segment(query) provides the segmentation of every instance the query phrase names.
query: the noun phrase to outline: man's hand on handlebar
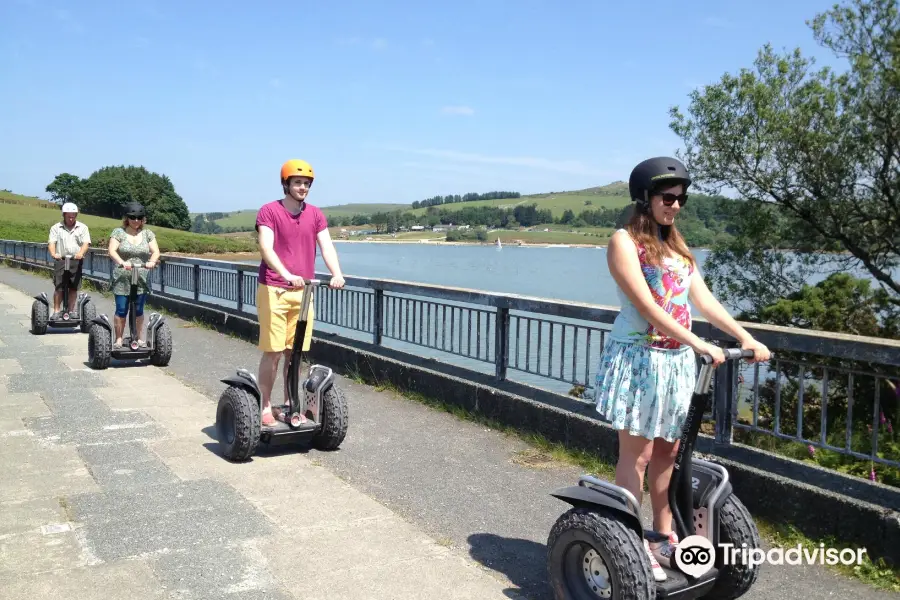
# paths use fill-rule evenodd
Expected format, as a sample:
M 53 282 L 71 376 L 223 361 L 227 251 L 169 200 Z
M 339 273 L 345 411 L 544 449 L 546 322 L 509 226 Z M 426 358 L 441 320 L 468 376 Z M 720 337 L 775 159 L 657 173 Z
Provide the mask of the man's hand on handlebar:
M 154 261 L 148 261 L 148 262 L 144 264 L 144 267 L 149 270 L 149 269 L 153 269 L 156 265 L 156 262 Z
M 285 281 L 293 288 L 298 289 L 302 289 L 305 285 L 303 277 L 287 273 L 284 277 Z

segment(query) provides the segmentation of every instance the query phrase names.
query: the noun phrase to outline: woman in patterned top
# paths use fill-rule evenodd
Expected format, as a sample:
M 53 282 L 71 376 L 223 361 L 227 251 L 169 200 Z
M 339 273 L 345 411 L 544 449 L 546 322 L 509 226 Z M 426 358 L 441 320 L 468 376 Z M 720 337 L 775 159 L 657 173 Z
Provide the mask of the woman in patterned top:
M 108 248 L 109 257 L 115 264 L 112 274 L 111 291 L 115 295 L 116 307 L 114 320 L 115 336 L 114 348 L 121 348 L 128 310 L 128 303 L 131 287 L 132 260 L 136 259 L 144 265 L 139 270 L 139 278 L 135 308 L 135 322 L 139 347 L 146 347 L 146 342 L 142 339 L 143 325 L 143 311 L 146 298 L 151 291 L 149 283 L 149 270 L 155 267 L 161 254 L 153 232 L 145 228 L 146 218 L 144 207 L 138 203 L 131 203 L 125 207 L 125 214 L 121 228 L 117 228 L 111 233 Z
M 696 354 L 711 354 L 716 365 L 725 361 L 722 350 L 692 334 L 689 301 L 715 326 L 737 339 L 743 348 L 754 350 L 754 361 L 768 361 L 770 351 L 741 327 L 715 299 L 697 271 L 695 260 L 673 221 L 687 200 L 687 189 L 692 181 L 684 165 L 674 158 L 651 158 L 637 165 L 630 176 L 629 190 L 636 207 L 628 225 L 611 236 L 607 256 L 609 268 L 618 285 L 621 308 L 600 359 L 595 384 L 597 411 L 619 432 L 619 456 L 616 471 L 616 484 L 631 491 L 638 500 L 642 499 L 644 470 L 649 467 L 649 487 L 653 516 L 653 532 L 643 541 L 657 582 L 667 578 L 659 563 L 669 567 L 678 541 L 672 527 L 672 516 L 668 501 L 668 489 L 682 428 L 692 396 L 696 375 Z

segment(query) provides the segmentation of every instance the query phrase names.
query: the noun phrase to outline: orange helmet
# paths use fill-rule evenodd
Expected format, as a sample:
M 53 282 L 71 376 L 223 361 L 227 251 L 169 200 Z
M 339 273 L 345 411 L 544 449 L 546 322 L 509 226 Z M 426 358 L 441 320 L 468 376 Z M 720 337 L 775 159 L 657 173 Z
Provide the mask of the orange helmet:
M 314 172 L 310 164 L 305 161 L 297 159 L 291 159 L 284 163 L 281 169 L 281 179 L 282 183 L 285 183 L 289 177 L 298 176 L 309 177 L 310 179 L 314 179 Z

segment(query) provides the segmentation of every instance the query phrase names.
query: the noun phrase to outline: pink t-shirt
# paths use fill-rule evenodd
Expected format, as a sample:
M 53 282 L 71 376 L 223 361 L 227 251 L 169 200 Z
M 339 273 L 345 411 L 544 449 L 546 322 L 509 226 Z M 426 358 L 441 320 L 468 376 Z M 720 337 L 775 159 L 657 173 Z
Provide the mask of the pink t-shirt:
M 320 209 L 307 203 L 301 213 L 294 215 L 284 208 L 282 199 L 264 204 L 258 212 L 256 223 L 257 232 L 260 226 L 266 226 L 274 231 L 274 251 L 284 266 L 290 273 L 309 279 L 314 278 L 317 241 L 317 235 L 328 227 L 326 218 Z M 265 285 L 285 288 L 289 287 L 288 283 L 262 259 L 258 273 L 258 282 Z

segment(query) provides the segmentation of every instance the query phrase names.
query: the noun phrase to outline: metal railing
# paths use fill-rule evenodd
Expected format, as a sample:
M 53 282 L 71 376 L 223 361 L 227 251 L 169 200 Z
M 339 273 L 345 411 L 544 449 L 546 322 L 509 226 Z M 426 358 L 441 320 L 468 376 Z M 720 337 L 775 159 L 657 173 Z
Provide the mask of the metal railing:
M 392 347 L 493 375 L 498 380 L 508 379 L 575 396 L 590 405 L 596 365 L 618 309 L 582 303 L 397 281 L 347 276 L 345 289 L 316 288 L 314 298 L 317 331 L 330 331 L 379 346 Z M 825 449 L 846 457 L 900 468 L 900 448 L 890 415 L 897 416 L 900 390 L 900 341 L 744 323 L 745 328 L 777 354 L 769 364 L 743 367 L 729 363 L 717 370 L 711 414 L 717 444 L 729 445 L 740 435 L 758 445 L 780 440 L 794 442 L 794 454 Z M 255 319 L 257 264 L 165 256 L 150 277 L 154 293 L 200 304 Z M 53 264 L 45 244 L 0 239 L 0 253 L 4 258 L 39 265 Z M 103 282 L 111 280 L 111 264 L 104 249 L 90 249 L 83 266 L 84 276 Z M 702 319 L 695 320 L 693 330 L 700 337 L 726 346 L 735 341 Z

